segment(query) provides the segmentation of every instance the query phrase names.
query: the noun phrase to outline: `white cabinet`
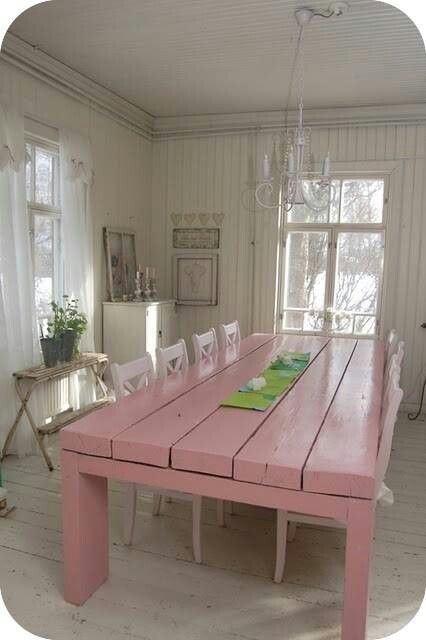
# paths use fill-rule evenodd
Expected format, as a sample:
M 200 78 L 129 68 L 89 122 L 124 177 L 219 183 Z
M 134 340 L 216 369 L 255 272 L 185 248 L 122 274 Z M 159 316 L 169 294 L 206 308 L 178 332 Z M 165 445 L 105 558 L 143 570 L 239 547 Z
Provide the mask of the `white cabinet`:
M 155 350 L 157 346 L 164 347 L 174 343 L 178 338 L 175 304 L 173 300 L 162 300 L 154 302 L 103 302 L 103 352 L 109 356 L 111 362 L 116 362 L 120 364 L 136 359 L 148 351 L 152 355 L 155 363 Z

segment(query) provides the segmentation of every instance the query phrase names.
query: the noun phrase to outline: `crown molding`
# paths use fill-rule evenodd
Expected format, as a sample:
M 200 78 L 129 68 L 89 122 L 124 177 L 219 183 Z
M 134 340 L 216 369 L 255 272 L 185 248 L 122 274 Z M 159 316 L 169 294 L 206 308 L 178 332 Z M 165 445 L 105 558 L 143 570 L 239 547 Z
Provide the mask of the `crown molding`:
M 69 95 L 148 139 L 160 139 L 214 135 L 238 134 L 259 131 L 273 131 L 283 127 L 284 111 L 271 111 L 228 114 L 194 115 L 170 117 L 155 117 L 90 79 L 12 34 L 8 32 L 3 40 L 0 58 Z M 304 109 L 305 124 L 314 127 L 394 125 L 426 123 L 426 103 L 415 104 L 333 108 L 325 109 Z M 288 115 L 288 124 L 295 124 L 297 120 L 297 111 L 291 111 Z
M 170 117 L 156 117 L 154 121 L 153 138 L 166 138 L 196 135 L 229 134 L 266 130 L 276 130 L 283 127 L 285 111 L 270 111 L 266 112 Z M 304 121 L 307 126 L 316 127 L 393 125 L 400 124 L 417 124 L 426 122 L 426 103 L 416 104 L 333 108 L 325 109 L 304 109 Z M 297 111 L 289 111 L 288 116 L 288 125 L 296 124 L 298 116 Z
M 80 73 L 76 71 L 14 35 L 8 32 L 3 40 L 0 58 L 67 94 L 142 135 L 151 140 L 154 120 L 153 116 Z

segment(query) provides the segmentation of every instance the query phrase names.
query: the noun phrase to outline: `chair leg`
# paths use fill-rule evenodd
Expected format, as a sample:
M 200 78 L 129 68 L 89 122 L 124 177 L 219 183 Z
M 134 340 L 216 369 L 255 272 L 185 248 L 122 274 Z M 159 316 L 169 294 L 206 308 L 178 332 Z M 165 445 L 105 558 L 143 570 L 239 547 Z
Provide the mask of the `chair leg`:
M 277 510 L 276 544 L 276 560 L 274 580 L 275 583 L 282 583 L 285 564 L 286 554 L 287 532 L 288 525 L 287 512 L 283 510 Z
M 123 533 L 124 543 L 127 545 L 131 545 L 133 541 L 136 514 L 137 492 L 137 486 L 134 484 L 127 484 L 125 488 L 125 505 L 124 512 Z
M 289 520 L 288 524 L 287 541 L 290 542 L 294 541 L 296 534 L 297 523 Z
M 232 502 L 229 502 L 230 512 L 231 515 L 235 515 L 236 512 L 235 511 L 234 502 L 230 501 Z
M 201 564 L 202 560 L 201 549 L 201 519 L 202 497 L 200 496 L 193 495 L 192 507 L 193 543 L 193 550 L 195 562 Z
M 225 524 L 224 502 L 224 501 L 218 499 L 217 502 L 217 517 L 218 525 L 224 528 Z
M 153 498 L 152 513 L 154 516 L 158 516 L 160 513 L 162 497 L 161 494 L 153 494 Z

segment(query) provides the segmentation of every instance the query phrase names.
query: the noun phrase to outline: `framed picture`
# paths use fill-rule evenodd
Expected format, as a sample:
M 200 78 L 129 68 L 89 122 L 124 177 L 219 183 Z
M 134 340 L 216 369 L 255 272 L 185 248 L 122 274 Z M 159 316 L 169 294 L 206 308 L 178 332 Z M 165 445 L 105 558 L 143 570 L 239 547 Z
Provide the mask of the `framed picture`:
M 219 249 L 220 241 L 220 228 L 175 228 L 173 231 L 173 248 L 180 249 L 205 249 L 212 250 Z
M 217 305 L 218 301 L 218 254 L 201 254 L 197 255 L 179 254 L 175 254 L 173 258 L 174 284 L 174 297 L 179 305 Z
M 103 228 L 107 279 L 107 293 L 109 301 L 122 301 L 124 295 L 131 295 L 134 293 L 136 272 L 136 256 L 135 233 L 130 230 Z

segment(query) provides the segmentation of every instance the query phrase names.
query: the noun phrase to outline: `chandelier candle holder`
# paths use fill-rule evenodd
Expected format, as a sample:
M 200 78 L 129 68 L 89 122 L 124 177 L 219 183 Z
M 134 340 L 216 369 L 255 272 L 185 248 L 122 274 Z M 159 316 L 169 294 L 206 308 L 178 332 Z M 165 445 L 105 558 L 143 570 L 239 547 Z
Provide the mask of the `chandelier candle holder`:
M 285 114 L 284 126 L 279 135 L 280 139 L 279 151 L 280 161 L 277 161 L 276 142 L 271 156 L 265 154 L 263 161 L 263 180 L 255 188 L 255 199 L 262 208 L 277 209 L 289 214 L 295 205 L 303 205 L 318 213 L 328 208 L 333 197 L 333 182 L 330 174 L 331 164 L 329 152 L 323 159 L 321 171 L 315 173 L 310 150 L 311 129 L 304 126 L 303 113 L 303 43 L 304 29 L 314 17 L 328 18 L 342 15 L 349 7 L 344 1 L 332 2 L 327 10 L 300 9 L 295 12 L 295 18 L 299 28 L 299 32 L 290 79 Z M 295 128 L 288 128 L 288 113 L 296 71 L 298 71 L 298 122 Z

